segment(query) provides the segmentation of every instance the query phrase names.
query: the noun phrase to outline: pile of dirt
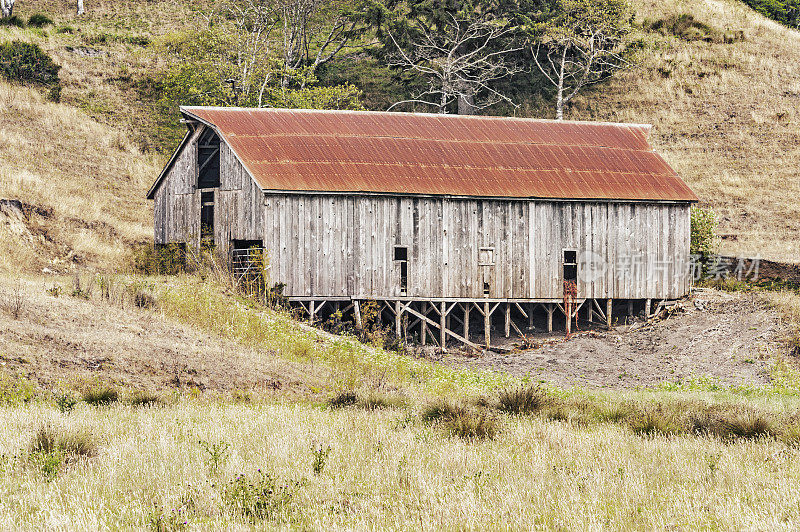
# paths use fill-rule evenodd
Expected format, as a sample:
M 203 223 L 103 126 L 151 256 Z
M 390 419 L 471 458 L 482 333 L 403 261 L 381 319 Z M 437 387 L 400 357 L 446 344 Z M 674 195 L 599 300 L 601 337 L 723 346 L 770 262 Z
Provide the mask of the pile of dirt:
M 552 336 L 537 338 L 542 344 L 538 348 L 507 354 L 486 352 L 477 357 L 449 355 L 444 362 L 460 367 L 485 368 L 502 371 L 562 386 L 623 387 L 648 387 L 667 382 L 681 382 L 689 379 L 705 377 L 730 385 L 765 385 L 769 384 L 768 365 L 774 356 L 786 356 L 789 349 L 784 341 L 789 331 L 778 314 L 754 294 L 731 294 L 703 289 L 683 306 L 683 310 L 668 319 L 619 327 L 610 331 L 589 331 L 576 334 L 568 340 Z

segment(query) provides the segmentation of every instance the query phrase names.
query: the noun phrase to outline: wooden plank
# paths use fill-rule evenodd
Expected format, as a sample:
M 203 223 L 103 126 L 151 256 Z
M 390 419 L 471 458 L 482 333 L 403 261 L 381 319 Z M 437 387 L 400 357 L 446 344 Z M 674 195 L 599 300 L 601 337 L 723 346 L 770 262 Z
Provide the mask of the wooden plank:
M 480 349 L 480 346 L 471 342 L 462 336 L 458 334 L 453 331 L 447 329 L 443 329 L 443 336 L 448 335 L 465 344 L 476 349 Z M 438 324 L 432 320 L 424 316 L 412 308 L 409 307 L 406 311 L 411 314 L 423 321 L 438 328 L 441 327 L 441 322 Z

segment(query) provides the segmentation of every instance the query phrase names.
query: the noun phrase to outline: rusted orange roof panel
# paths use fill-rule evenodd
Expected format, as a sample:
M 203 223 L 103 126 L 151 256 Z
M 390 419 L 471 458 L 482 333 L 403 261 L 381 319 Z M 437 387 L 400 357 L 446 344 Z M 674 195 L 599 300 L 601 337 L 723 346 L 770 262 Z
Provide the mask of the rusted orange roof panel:
M 426 114 L 270 109 L 181 107 L 184 116 L 212 125 L 237 155 L 259 185 L 266 190 L 377 193 L 529 198 L 681 201 L 697 201 L 697 197 L 648 143 L 649 126 L 639 125 Z

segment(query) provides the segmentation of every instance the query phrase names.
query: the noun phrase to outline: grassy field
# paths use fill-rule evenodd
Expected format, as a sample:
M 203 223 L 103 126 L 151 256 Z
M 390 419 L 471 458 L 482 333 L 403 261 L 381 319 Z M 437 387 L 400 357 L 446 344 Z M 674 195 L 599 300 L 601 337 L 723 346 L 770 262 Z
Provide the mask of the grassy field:
M 187 400 L 166 408 L 82 407 L 63 415 L 49 405 L 33 404 L 0 410 L 5 421 L 0 433 L 4 453 L 0 473 L 0 521 L 5 529 L 114 529 L 149 528 L 154 530 L 284 528 L 323 530 L 340 529 L 548 529 L 553 530 L 640 529 L 719 529 L 790 530 L 800 526 L 798 449 L 767 439 L 731 444 L 704 437 L 642 437 L 613 424 L 585 427 L 534 418 L 509 419 L 493 441 L 465 441 L 409 419 L 407 412 L 395 410 L 337 410 L 302 404 L 230 405 Z M 40 424 L 49 423 L 56 433 L 90 440 L 91 456 L 74 460 L 49 479 L 40 458 L 29 454 Z

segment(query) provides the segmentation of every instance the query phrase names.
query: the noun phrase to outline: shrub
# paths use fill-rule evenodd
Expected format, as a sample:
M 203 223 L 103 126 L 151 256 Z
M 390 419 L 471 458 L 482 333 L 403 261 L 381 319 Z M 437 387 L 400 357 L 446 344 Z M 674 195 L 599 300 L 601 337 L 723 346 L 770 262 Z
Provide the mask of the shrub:
M 293 489 L 298 483 L 291 483 L 287 485 L 279 485 L 275 478 L 259 469 L 253 480 L 244 475 L 239 475 L 228 483 L 223 489 L 222 498 L 225 504 L 234 512 L 254 522 L 277 516 L 281 512 L 292 502 Z
M 716 215 L 712 210 L 698 207 L 692 207 L 690 212 L 691 222 L 691 230 L 690 253 L 704 257 L 708 257 L 715 254 L 719 247 L 719 241 L 715 234 L 718 221 Z
M 59 85 L 58 73 L 61 67 L 55 64 L 51 58 L 37 45 L 20 41 L 12 41 L 12 42 L 0 44 L 0 74 L 10 81 L 27 82 L 46 86 Z
M 105 406 L 117 401 L 119 396 L 118 391 L 113 387 L 101 383 L 97 383 L 84 390 L 82 397 L 85 402 L 93 406 Z
M 324 447 L 320 445 L 312 445 L 312 470 L 315 475 L 321 474 L 324 468 L 326 461 L 332 450 L 330 446 Z
M 71 412 L 79 401 L 79 400 L 69 393 L 68 393 L 58 395 L 55 399 L 55 403 L 60 412 L 64 414 Z
M 5 26 L 13 26 L 23 28 L 26 26 L 25 20 L 19 16 L 13 15 L 14 16 L 0 18 L 0 27 Z
M 498 408 L 502 411 L 511 414 L 530 414 L 538 412 L 546 405 L 550 402 L 548 396 L 540 387 L 532 385 L 522 385 L 515 387 L 506 389 L 501 391 L 498 398 Z
M 41 28 L 50 25 L 54 25 L 54 21 L 42 13 L 38 13 L 30 16 L 27 24 L 32 27 Z
M 187 259 L 185 245 L 180 243 L 170 243 L 172 244 L 160 245 L 148 244 L 135 247 L 132 251 L 130 262 L 133 272 L 148 275 L 175 275 L 185 271 Z
M 367 410 L 375 410 L 387 408 L 401 408 L 407 405 L 405 398 L 399 395 L 383 393 L 375 391 L 370 391 L 367 395 L 359 400 L 359 406 Z

